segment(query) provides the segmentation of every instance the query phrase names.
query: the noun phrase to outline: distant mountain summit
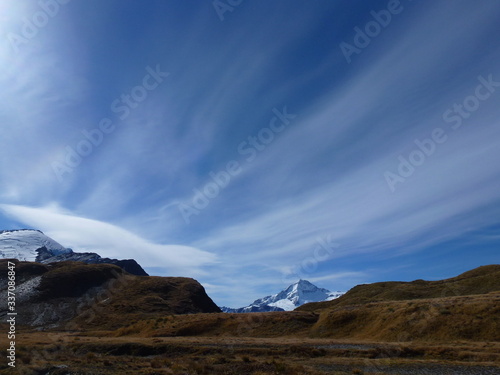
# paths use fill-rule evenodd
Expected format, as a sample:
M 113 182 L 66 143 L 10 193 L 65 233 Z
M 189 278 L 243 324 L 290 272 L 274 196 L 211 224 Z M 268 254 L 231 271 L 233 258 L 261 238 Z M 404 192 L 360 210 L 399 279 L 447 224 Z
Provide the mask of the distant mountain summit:
M 74 252 L 71 248 L 66 248 L 40 231 L 29 229 L 22 229 L 18 230 L 4 230 L 0 231 L 0 259 L 5 259 L 9 258 L 24 261 L 37 262 L 46 264 L 64 261 L 78 261 L 90 264 L 102 264 L 104 263 L 117 265 L 129 273 L 140 276 L 149 276 L 144 270 L 135 260 L 131 259 L 122 260 L 106 258 L 102 258 L 99 254 L 90 252 L 82 253 Z
M 315 302 L 329 301 L 339 297 L 345 293 L 343 292 L 332 292 L 326 289 L 318 287 L 306 280 L 301 279 L 280 292 L 279 293 L 255 300 L 251 305 L 240 308 L 236 308 L 221 307 L 222 311 L 226 312 L 237 313 L 259 312 L 278 311 L 290 311 L 306 303 Z

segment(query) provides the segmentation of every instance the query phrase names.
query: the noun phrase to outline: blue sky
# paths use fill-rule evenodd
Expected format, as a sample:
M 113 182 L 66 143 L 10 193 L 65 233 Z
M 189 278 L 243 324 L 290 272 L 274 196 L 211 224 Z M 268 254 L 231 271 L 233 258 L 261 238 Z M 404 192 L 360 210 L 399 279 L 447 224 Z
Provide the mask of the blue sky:
M 187 1 L 61 0 L 24 1 L 4 0 L 0 6 L 0 124 L 0 228 L 37 228 L 75 251 L 95 251 L 106 257 L 135 258 L 150 274 L 194 277 L 201 282 L 218 305 L 243 306 L 257 298 L 280 290 L 300 277 L 332 290 L 345 290 L 357 284 L 386 280 L 436 279 L 450 277 L 480 265 L 497 263 L 500 240 L 500 116 L 500 25 L 500 3 L 494 0 L 468 1 L 248 1 Z

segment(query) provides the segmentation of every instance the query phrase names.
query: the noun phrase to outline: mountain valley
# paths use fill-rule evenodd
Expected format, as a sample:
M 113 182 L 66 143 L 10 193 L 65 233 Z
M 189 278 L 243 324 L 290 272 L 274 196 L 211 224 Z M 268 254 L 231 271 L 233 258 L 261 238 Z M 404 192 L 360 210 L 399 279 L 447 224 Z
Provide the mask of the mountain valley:
M 245 308 L 220 310 L 196 280 L 183 277 L 140 276 L 90 253 L 74 253 L 37 231 L 0 232 L 0 249 L 4 258 L 0 260 L 0 294 L 6 295 L 9 288 L 8 265 L 15 269 L 16 319 L 15 346 L 17 365 L 23 374 L 172 374 L 176 375 L 221 373 L 239 375 L 290 374 L 294 375 L 351 374 L 424 374 L 444 375 L 455 373 L 475 375 L 500 373 L 500 265 L 483 266 L 449 279 L 435 281 L 387 282 L 359 285 L 344 293 L 319 288 L 305 280 L 300 280 L 278 293 L 257 300 Z M 0 330 L 9 331 L 7 299 L 3 299 L 0 308 Z M 2 363 L 0 373 L 11 374 L 9 366 Z M 88 262 L 71 260 L 75 254 Z M 16 254 L 21 260 L 7 256 Z

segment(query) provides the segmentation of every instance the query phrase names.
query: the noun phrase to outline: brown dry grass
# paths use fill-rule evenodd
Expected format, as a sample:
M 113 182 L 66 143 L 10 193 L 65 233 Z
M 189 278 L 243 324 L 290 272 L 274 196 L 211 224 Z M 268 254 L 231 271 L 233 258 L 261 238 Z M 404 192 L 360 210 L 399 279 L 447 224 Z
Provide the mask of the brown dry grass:
M 482 371 L 500 368 L 500 343 L 474 342 L 427 343 L 423 342 L 407 343 L 380 343 L 368 341 L 291 338 L 199 337 L 176 337 L 162 338 L 130 336 L 113 337 L 113 332 L 76 333 L 24 331 L 18 338 L 18 374 L 49 373 L 53 375 L 62 374 L 161 374 L 182 375 L 191 374 L 266 375 L 270 374 L 305 375 L 336 374 L 341 375 L 371 373 L 380 374 L 390 374 L 392 369 L 416 369 L 428 366 L 445 366 L 456 370 L 471 369 Z M 12 373 L 1 364 L 0 373 Z
M 234 314 L 213 314 L 168 315 L 154 319 L 142 320 L 116 330 L 115 334 L 119 336 L 132 335 L 161 337 L 182 336 L 225 336 L 248 337 L 275 337 L 298 336 L 307 336 L 310 329 L 318 320 L 319 314 L 298 312 L 272 312 L 268 313 Z
M 350 306 L 342 306 L 328 310 L 323 310 L 318 321 L 309 333 L 313 337 L 318 337 L 370 339 L 385 341 L 397 340 L 402 341 L 422 340 L 433 341 L 465 340 L 478 341 L 500 341 L 500 292 L 488 293 L 490 294 L 469 296 L 407 301 L 381 302 Z

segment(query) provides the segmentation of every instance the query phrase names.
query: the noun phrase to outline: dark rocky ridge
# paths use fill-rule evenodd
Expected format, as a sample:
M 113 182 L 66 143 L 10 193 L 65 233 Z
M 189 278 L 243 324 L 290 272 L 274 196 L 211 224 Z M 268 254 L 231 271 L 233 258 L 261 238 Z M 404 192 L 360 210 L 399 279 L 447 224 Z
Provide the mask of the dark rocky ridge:
M 141 276 L 149 276 L 140 265 L 133 259 L 126 259 L 122 260 L 106 258 L 102 258 L 98 253 L 86 252 L 81 253 L 77 252 L 66 253 L 57 255 L 52 254 L 45 246 L 37 250 L 38 254 L 36 258 L 36 262 L 47 264 L 56 262 L 69 261 L 74 261 L 83 262 L 87 264 L 114 264 L 131 274 Z
M 35 231 L 40 233 L 42 234 L 44 233 L 40 230 L 36 229 L 29 229 L 26 228 L 22 229 L 14 229 L 4 230 L 0 230 L 0 234 L 11 232 L 18 232 Z

